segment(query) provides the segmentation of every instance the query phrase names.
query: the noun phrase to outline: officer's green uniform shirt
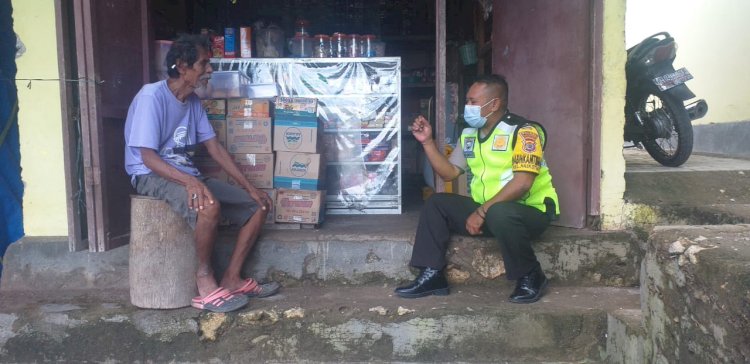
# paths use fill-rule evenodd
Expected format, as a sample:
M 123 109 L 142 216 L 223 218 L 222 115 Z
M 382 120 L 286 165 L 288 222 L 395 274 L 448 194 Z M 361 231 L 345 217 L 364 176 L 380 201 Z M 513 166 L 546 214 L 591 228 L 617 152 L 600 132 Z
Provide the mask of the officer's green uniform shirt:
M 514 114 L 506 113 L 487 138 L 480 138 L 478 128 L 465 128 L 459 140 L 459 144 L 450 157 L 449 161 L 464 172 L 468 166 L 473 176 L 470 182 L 471 196 L 476 203 L 483 203 L 495 196 L 513 177 L 513 172 L 524 172 L 533 173 L 537 175 L 529 191 L 518 202 L 538 209 L 545 213 L 547 209 L 544 199 L 551 199 L 555 205 L 555 215 L 559 214 L 558 197 L 554 188 L 549 170 L 543 157 L 546 137 L 543 127 L 537 123 L 528 121 Z

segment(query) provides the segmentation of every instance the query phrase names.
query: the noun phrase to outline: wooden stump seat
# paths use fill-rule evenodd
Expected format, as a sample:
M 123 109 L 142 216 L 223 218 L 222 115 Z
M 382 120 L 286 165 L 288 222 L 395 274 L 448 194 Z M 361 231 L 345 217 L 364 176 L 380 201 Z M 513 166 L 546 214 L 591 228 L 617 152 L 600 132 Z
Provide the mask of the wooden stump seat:
M 137 307 L 153 309 L 167 309 L 189 306 L 192 298 L 197 295 L 195 276 L 197 269 L 197 261 L 193 231 L 180 215 L 174 212 L 165 201 L 151 197 L 132 195 L 131 200 L 131 230 L 129 252 L 129 278 L 131 303 Z

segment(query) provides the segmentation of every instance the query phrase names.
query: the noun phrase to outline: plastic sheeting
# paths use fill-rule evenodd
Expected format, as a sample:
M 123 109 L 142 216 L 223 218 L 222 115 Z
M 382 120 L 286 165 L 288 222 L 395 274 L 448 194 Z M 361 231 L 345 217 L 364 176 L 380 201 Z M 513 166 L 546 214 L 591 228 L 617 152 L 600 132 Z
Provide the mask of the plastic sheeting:
M 240 84 L 260 84 L 277 83 L 280 96 L 310 97 L 318 99 L 318 116 L 323 125 L 322 142 L 322 152 L 326 160 L 327 212 L 332 213 L 348 214 L 357 213 L 401 213 L 401 92 L 401 60 L 396 57 L 383 58 L 321 59 L 212 59 L 216 71 L 239 71 L 245 78 Z

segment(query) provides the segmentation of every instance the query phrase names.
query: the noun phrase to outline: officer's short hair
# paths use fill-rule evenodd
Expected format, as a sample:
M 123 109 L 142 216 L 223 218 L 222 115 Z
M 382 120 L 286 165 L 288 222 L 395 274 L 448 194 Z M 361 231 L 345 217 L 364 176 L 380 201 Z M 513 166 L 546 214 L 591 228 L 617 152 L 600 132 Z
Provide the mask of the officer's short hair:
M 504 105 L 507 107 L 508 103 L 509 89 L 508 84 L 504 76 L 499 74 L 480 75 L 475 81 L 475 83 L 481 83 L 491 87 L 496 88 Z
M 179 78 L 179 73 L 177 69 L 177 61 L 184 61 L 188 66 L 192 66 L 198 59 L 200 50 L 210 51 L 210 43 L 208 37 L 204 35 L 192 34 L 182 34 L 173 42 L 165 58 L 165 63 L 169 77 L 172 78 Z

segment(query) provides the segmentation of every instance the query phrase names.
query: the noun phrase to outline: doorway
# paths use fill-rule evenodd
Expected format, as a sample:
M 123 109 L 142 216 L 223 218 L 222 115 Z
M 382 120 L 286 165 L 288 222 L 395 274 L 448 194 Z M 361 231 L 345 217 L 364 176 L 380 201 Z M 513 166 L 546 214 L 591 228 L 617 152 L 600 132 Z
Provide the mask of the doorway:
M 71 76 L 97 80 L 65 92 L 71 99 L 65 105 L 80 105 L 67 113 L 81 119 L 80 138 L 83 154 L 78 171 L 71 151 L 67 154 L 69 191 L 75 190 L 75 180 L 85 195 L 85 208 L 73 206 L 68 210 L 72 250 L 104 251 L 127 243 L 129 230 L 129 196 L 133 191 L 124 172 L 122 130 L 129 102 L 143 84 L 154 81 L 153 44 L 156 39 L 172 39 L 179 32 L 200 32 L 203 28 L 218 30 L 225 26 L 235 27 L 261 20 L 275 21 L 293 33 L 295 22 L 302 14 L 319 27 L 315 32 L 328 34 L 336 31 L 377 33 L 385 41 L 387 54 L 402 56 L 411 87 L 405 88 L 403 123 L 427 101 L 427 110 L 445 125 L 447 121 L 446 81 L 460 83 L 463 89 L 473 75 L 491 71 L 506 74 L 511 84 L 511 106 L 513 111 L 543 123 L 554 138 L 547 153 L 563 207 L 562 226 L 585 227 L 588 217 L 597 213 L 598 203 L 598 156 L 596 130 L 598 122 L 595 111 L 597 56 L 595 35 L 597 7 L 589 2 L 578 2 L 568 6 L 545 7 L 540 0 L 520 3 L 502 0 L 492 2 L 492 13 L 486 13 L 488 1 L 429 0 L 411 1 L 318 0 L 305 2 L 293 0 L 269 1 L 130 0 L 115 2 L 113 6 L 90 0 L 56 1 L 59 7 L 69 11 L 69 32 L 74 35 L 65 48 L 77 50 L 62 60 Z M 456 49 L 470 40 L 476 42 L 478 63 L 467 74 Z M 420 186 L 421 169 L 415 164 L 405 163 L 405 174 L 415 176 L 409 187 Z M 463 105 L 463 90 L 451 101 L 457 110 Z M 70 133 L 65 145 L 76 145 L 75 134 Z M 405 190 L 408 195 L 421 197 L 421 190 Z M 539 95 L 548 95 L 546 103 L 538 103 Z M 560 97 L 558 90 L 565 90 L 565 98 Z M 408 148 L 407 136 L 404 140 L 404 151 Z M 407 109 L 407 93 L 412 101 Z M 65 18 L 65 11 L 61 11 L 58 18 Z

